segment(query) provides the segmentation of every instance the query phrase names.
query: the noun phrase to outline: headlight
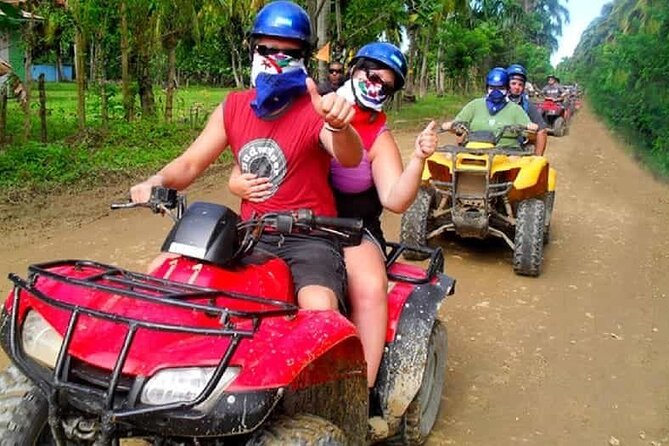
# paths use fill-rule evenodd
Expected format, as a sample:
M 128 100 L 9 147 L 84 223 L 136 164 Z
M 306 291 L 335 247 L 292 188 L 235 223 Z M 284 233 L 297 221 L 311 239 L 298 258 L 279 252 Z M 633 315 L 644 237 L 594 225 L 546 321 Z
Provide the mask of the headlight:
M 22 338 L 23 349 L 26 354 L 52 368 L 56 367 L 55 366 L 58 354 L 63 343 L 63 337 L 40 315 L 36 311 L 30 310 L 25 317 L 22 328 Z
M 211 378 L 215 370 L 212 366 L 207 368 L 180 368 L 166 369 L 159 371 L 156 375 L 149 379 L 142 389 L 141 398 L 141 403 L 152 405 L 158 405 L 191 401 L 197 397 L 205 387 Z M 240 371 L 240 367 L 228 367 L 225 371 L 218 384 L 215 391 L 222 391 L 237 377 Z

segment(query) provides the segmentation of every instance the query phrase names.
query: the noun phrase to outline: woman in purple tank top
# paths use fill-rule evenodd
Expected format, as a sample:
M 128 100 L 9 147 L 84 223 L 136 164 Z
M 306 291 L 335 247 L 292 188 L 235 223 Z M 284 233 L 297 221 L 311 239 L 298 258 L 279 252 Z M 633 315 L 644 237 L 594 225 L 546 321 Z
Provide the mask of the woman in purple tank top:
M 387 305 L 386 300 L 388 283 L 385 267 L 385 242 L 381 228 L 380 217 L 383 209 L 400 214 L 411 205 L 417 194 L 425 161 L 436 149 L 437 137 L 433 121 L 418 135 L 412 155 L 404 169 L 398 146 L 387 126 L 383 106 L 389 97 L 404 86 L 406 74 L 406 61 L 399 48 L 387 43 L 372 43 L 362 47 L 351 62 L 350 77 L 337 92 L 354 104 L 355 115 L 351 123 L 361 137 L 364 149 L 362 162 L 356 167 L 343 167 L 333 159 L 331 166 L 331 181 L 337 203 L 337 210 L 340 217 L 363 218 L 366 234 L 361 245 L 344 248 L 348 282 L 348 299 L 351 319 L 357 326 L 363 346 L 368 369 L 368 386 L 373 388 L 384 348 L 387 319 Z M 251 174 L 241 174 L 235 165 L 228 185 L 232 192 L 248 200 L 263 200 L 271 186 L 267 180 Z

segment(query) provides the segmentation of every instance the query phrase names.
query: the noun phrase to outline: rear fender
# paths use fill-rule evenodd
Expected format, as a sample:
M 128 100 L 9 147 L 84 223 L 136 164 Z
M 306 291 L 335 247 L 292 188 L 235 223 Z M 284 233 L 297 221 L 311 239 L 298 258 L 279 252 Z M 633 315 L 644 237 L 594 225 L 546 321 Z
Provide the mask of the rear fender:
M 419 390 L 422 380 L 427 357 L 427 349 L 429 336 L 440 306 L 445 297 L 453 293 L 455 281 L 444 274 L 438 274 L 432 283 L 416 285 L 404 305 L 398 321 L 394 339 L 387 343 L 377 379 L 375 390 L 379 396 L 384 415 L 391 425 L 398 423 Z
M 543 181 L 545 182 L 548 168 L 548 163 L 545 158 L 537 156 L 531 156 L 527 157 L 524 157 L 519 160 L 520 169 L 514 183 L 514 188 L 520 190 L 530 188 L 535 186 L 539 183 Z
M 548 183 L 548 191 L 555 191 L 556 187 L 557 173 L 555 169 L 553 168 L 549 168 Z

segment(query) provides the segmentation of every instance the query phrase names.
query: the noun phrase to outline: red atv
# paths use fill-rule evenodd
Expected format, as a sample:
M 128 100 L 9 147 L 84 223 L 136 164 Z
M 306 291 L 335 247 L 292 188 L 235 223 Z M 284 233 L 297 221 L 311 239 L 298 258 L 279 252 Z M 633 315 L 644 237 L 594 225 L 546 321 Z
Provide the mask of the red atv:
M 389 243 L 387 262 L 389 280 L 387 344 L 376 386 L 371 395 L 378 400 L 379 414 L 368 423 L 370 398 L 362 347 L 354 325 L 338 311 L 310 311 L 297 309 L 290 272 L 284 261 L 254 247 L 262 231 L 269 230 L 289 236 L 334 236 L 347 243 L 360 242 L 360 220 L 315 217 L 308 211 L 268 214 L 242 223 L 234 212 L 224 206 L 199 202 L 185 208 L 185 199 L 170 190 L 155 188 L 149 204 L 155 212 L 169 211 L 176 221 L 162 248 L 173 255 L 148 275 L 88 260 L 66 260 L 30 265 L 27 278 L 9 274 L 14 286 L 4 305 L 0 327 L 0 343 L 14 364 L 0 374 L 0 436 L 6 445 L 119 445 L 123 439 L 141 439 L 140 444 L 165 445 L 359 445 L 390 438 L 404 445 L 420 445 L 426 440 L 437 418 L 446 372 L 446 328 L 436 317 L 443 299 L 454 291 L 454 281 L 442 273 L 443 257 L 440 250 L 431 250 L 427 270 L 396 261 L 405 247 Z
M 559 137 L 565 136 L 568 132 L 568 125 L 571 115 L 570 108 L 566 104 L 551 97 L 545 96 L 542 102 L 537 103 L 537 106 L 542 114 L 542 116 L 548 127 L 549 134 Z

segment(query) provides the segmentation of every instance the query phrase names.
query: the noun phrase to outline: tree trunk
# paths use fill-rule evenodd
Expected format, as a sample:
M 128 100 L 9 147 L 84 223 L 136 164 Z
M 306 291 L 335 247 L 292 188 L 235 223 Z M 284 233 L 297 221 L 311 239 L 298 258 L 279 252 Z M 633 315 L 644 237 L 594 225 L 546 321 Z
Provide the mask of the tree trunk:
M 430 44 L 430 33 L 427 33 L 424 38 L 424 44 L 422 52 L 422 61 L 420 73 L 420 97 L 424 96 L 428 88 L 428 60 Z
M 25 62 L 24 66 L 25 74 L 24 82 L 25 100 L 23 103 L 24 118 L 23 137 L 24 142 L 27 142 L 31 133 L 31 116 L 30 109 L 32 80 L 32 60 L 33 34 L 34 24 L 33 20 L 28 20 L 26 27 L 26 37 L 24 38 L 25 46 L 25 54 L 24 58 Z
M 120 38 L 122 74 L 122 93 L 125 118 L 128 122 L 133 120 L 133 95 L 131 95 L 130 87 L 129 66 L 129 37 L 127 17 L 127 10 L 126 1 L 122 0 L 120 3 Z
M 138 89 L 142 110 L 143 117 L 155 117 L 156 113 L 155 100 L 153 92 L 153 81 L 150 73 L 152 50 L 152 38 L 151 33 L 153 30 L 153 26 L 145 26 L 140 30 L 140 35 L 136 36 L 137 48 L 137 77 Z
M 319 0 L 318 4 L 316 24 L 317 22 L 317 46 L 320 47 L 329 42 L 329 28 L 330 0 Z M 328 69 L 328 63 L 319 59 L 318 64 L 319 69 L 318 72 L 318 76 L 319 82 L 326 80 L 328 76 L 327 67 Z
M 445 88 L 444 81 L 445 76 L 443 64 L 441 59 L 442 57 L 442 47 L 440 43 L 437 47 L 437 53 L 435 67 L 435 81 L 437 93 L 438 96 L 443 96 L 445 92 Z
M 57 82 L 62 82 L 63 78 L 64 78 L 63 71 L 63 67 L 61 49 L 61 44 L 60 37 L 57 41 L 56 46 L 56 78 Z
M 43 72 L 39 76 L 38 86 L 39 94 L 39 99 L 40 135 L 40 140 L 43 144 L 47 142 L 47 132 L 46 109 L 46 104 L 45 81 L 45 76 Z
M 341 4 L 341 0 L 334 0 L 335 2 L 335 8 L 336 30 L 336 40 L 339 44 L 340 43 L 342 39 L 342 27 Z
M 7 94 L 8 84 L 7 82 L 0 87 L 0 146 L 4 145 L 6 138 L 6 126 L 7 118 L 6 120 L 7 100 Z
M 229 37 L 228 42 L 232 48 L 231 57 L 232 71 L 235 82 L 236 88 L 244 88 L 244 84 L 243 67 L 242 57 L 239 52 L 235 43 Z
M 103 48 L 100 43 L 102 36 L 98 34 L 97 39 L 97 46 L 95 62 L 96 68 L 96 79 L 98 84 L 100 97 L 100 107 L 102 126 L 105 131 L 108 127 L 108 103 L 106 89 L 106 75 L 104 67 L 105 65 L 105 60 Z
M 417 51 L 418 26 L 413 25 L 408 28 L 409 45 L 407 61 L 408 71 L 404 92 L 404 95 L 408 98 L 415 98 L 414 86 L 415 80 L 415 72 L 414 67 Z
M 86 121 L 85 112 L 85 84 L 86 80 L 85 67 L 85 43 L 83 35 L 78 25 L 75 29 L 75 64 L 77 87 L 77 107 L 78 127 L 80 131 L 84 130 Z
M 168 123 L 172 121 L 173 113 L 173 105 L 174 93 L 176 85 L 176 51 L 177 39 L 170 37 L 168 44 L 168 70 L 166 94 L 165 111 L 165 119 Z

